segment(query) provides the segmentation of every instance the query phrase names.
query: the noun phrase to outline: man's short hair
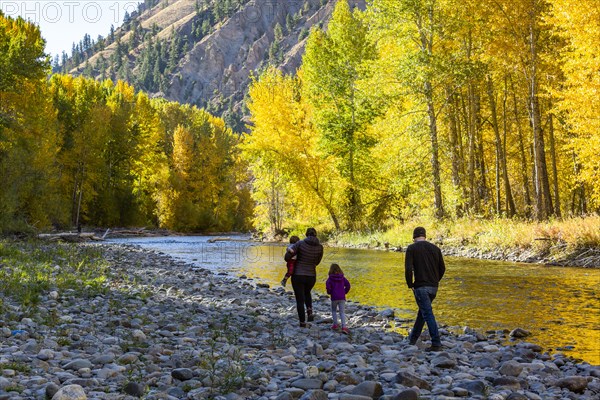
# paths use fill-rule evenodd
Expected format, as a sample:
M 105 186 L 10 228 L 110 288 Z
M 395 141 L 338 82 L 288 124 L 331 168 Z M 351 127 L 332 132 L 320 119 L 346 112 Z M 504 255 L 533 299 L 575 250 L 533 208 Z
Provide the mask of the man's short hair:
M 413 232 L 413 239 L 420 237 L 426 237 L 426 231 L 424 227 L 416 227 Z

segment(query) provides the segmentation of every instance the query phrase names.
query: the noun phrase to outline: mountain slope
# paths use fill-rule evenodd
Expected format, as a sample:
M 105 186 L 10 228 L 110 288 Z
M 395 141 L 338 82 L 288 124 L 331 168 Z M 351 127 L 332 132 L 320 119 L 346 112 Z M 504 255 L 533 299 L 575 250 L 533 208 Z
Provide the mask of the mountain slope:
M 75 47 L 70 60 L 63 55 L 62 66 L 55 61 L 54 70 L 100 78 L 122 79 L 153 95 L 206 108 L 212 113 L 223 116 L 235 130 L 244 130 L 244 98 L 252 76 L 272 64 L 291 74 L 300 66 L 306 38 L 311 27 L 325 25 L 331 16 L 336 0 L 147 0 L 138 7 L 138 11 L 128 16 L 121 27 L 94 41 L 87 37 Z M 366 0 L 349 0 L 350 4 L 364 9 Z

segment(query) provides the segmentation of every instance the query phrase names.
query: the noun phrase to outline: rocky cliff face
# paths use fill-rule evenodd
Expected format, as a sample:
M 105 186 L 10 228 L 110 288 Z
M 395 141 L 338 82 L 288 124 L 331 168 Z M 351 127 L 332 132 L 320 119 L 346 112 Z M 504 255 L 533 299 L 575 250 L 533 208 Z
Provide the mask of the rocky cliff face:
M 307 36 L 312 26 L 326 26 L 337 0 L 161 0 L 153 6 L 134 15 L 129 23 L 129 28 L 121 27 L 118 31 L 120 44 L 114 42 L 93 54 L 71 71 L 76 74 L 85 72 L 85 65 L 98 65 L 101 61 L 114 59 L 122 43 L 129 43 L 125 58 L 132 73 L 124 77 L 135 85 L 135 80 L 142 73 L 144 48 L 153 41 L 137 40 L 141 32 L 152 32 L 155 41 L 167 40 L 176 36 L 185 39 L 184 49 L 172 65 L 161 72 L 163 84 L 154 90 L 148 90 L 155 96 L 163 96 L 168 99 L 204 107 L 214 113 L 222 115 L 236 129 L 243 129 L 244 100 L 252 74 L 257 75 L 270 64 L 277 66 L 287 73 L 293 73 L 300 66 Z M 201 21 L 207 13 L 214 17 L 215 2 L 225 2 L 236 3 L 227 16 L 221 16 L 199 40 L 193 40 Z M 348 0 L 351 5 L 364 9 L 366 0 Z M 115 66 L 111 74 L 119 79 Z M 92 75 L 97 77 L 101 74 L 96 70 Z

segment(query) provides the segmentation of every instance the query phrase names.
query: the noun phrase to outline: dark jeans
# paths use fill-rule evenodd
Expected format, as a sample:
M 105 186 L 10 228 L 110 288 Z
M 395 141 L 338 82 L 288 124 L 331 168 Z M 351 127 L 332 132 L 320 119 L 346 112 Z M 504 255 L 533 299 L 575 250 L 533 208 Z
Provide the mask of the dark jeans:
M 425 323 L 427 324 L 432 343 L 432 346 L 441 346 L 441 341 L 437 325 L 432 308 L 432 302 L 435 298 L 437 293 L 437 287 L 426 286 L 424 287 L 419 287 L 414 289 L 414 293 L 417 304 L 419 308 L 416 320 L 408 340 L 412 343 L 415 343 L 421 334 Z
M 312 301 L 311 292 L 316 282 L 316 276 L 292 275 L 291 280 L 296 302 L 299 320 L 302 324 L 306 321 L 305 306 L 312 311 Z

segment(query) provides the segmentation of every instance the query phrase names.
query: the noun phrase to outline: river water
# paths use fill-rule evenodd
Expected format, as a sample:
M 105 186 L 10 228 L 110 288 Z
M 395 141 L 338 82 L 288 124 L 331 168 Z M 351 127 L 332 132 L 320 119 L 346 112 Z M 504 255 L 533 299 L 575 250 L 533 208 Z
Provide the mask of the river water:
M 458 330 L 466 326 L 482 331 L 510 330 L 520 327 L 533 333 L 525 340 L 539 344 L 552 354 L 558 351 L 600 366 L 600 269 L 566 268 L 446 257 L 446 272 L 434 303 L 434 311 L 439 324 Z M 315 291 L 323 293 L 329 265 L 334 262 L 339 263 L 353 287 L 347 299 L 382 308 L 393 308 L 401 322 L 395 328 L 406 334 L 414 319 L 417 309 L 411 292 L 406 286 L 404 279 L 404 254 L 372 250 L 325 248 L 325 256 L 317 271 L 318 276 Z M 187 236 L 182 237 L 155 237 L 128 239 L 113 239 L 109 242 L 127 243 L 162 252 L 182 261 L 217 272 L 224 272 L 238 276 L 243 274 L 277 286 L 285 273 L 284 244 L 265 244 L 246 241 L 247 237 L 239 236 L 230 241 L 209 242 L 210 236 Z

